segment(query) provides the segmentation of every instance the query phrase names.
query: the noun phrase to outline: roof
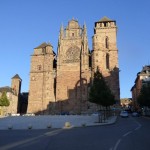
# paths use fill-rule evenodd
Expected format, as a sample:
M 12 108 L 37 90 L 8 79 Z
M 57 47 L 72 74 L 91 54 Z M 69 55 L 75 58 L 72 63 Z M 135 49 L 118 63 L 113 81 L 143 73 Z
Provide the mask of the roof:
M 49 42 L 47 43 L 45 42 L 43 43 L 34 49 L 44 48 L 48 46 L 49 46 L 53 47 L 52 46 Z
M 5 92 L 3 91 L 8 92 L 12 92 L 12 88 L 8 87 L 10 86 L 6 86 L 4 87 L 0 87 L 0 92 Z
M 144 66 L 141 72 L 142 73 L 146 73 L 147 70 L 150 74 L 150 65 L 147 66 Z
M 73 21 L 78 22 L 78 20 L 76 19 L 74 19 L 74 16 L 69 22 Z
M 21 80 L 20 76 L 17 74 L 10 79 L 20 79 Z
M 110 19 L 109 18 L 105 16 L 98 21 L 96 22 L 110 22 L 115 21 Z
M 135 87 L 135 83 L 130 90 L 130 91 L 134 91 L 133 90 Z
M 73 19 L 68 22 L 68 27 L 67 25 L 66 29 L 70 28 L 68 29 L 80 28 L 78 21 L 73 18 Z

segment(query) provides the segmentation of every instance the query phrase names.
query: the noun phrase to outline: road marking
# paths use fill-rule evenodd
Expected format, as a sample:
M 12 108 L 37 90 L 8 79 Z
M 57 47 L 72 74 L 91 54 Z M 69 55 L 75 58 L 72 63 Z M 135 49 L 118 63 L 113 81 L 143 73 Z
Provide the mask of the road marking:
M 121 141 L 121 139 L 119 139 L 115 145 L 114 149 L 112 150 L 117 150 L 118 147 Z
M 131 131 L 130 131 L 126 133 L 122 136 L 125 137 L 133 132 Z
M 61 132 L 63 129 L 56 129 L 58 130 L 51 131 L 44 134 L 44 135 L 49 136 L 55 135 Z
M 6 150 L 14 148 L 17 146 L 32 142 L 34 142 L 34 141 L 39 139 L 40 138 L 44 137 L 46 135 L 51 136 L 59 133 L 62 129 L 58 129 L 58 130 L 51 131 L 46 133 L 42 135 L 40 135 L 36 137 L 30 138 L 25 140 L 17 141 L 14 143 L 2 146 L 3 147 L 0 147 L 1 150 Z
M 142 126 L 139 122 L 135 121 L 135 122 L 138 126 L 134 129 L 133 130 L 128 132 L 124 134 L 122 138 L 118 139 L 118 141 L 116 143 L 114 148 L 110 148 L 109 150 L 117 150 L 118 147 L 120 143 L 123 138 L 124 137 L 128 136 L 130 134 L 135 131 L 140 129 Z
M 139 130 L 140 129 L 142 125 L 139 125 L 138 127 L 133 130 Z
M 140 129 L 142 126 L 139 122 L 135 121 L 137 124 L 139 126 L 134 129 L 135 131 Z

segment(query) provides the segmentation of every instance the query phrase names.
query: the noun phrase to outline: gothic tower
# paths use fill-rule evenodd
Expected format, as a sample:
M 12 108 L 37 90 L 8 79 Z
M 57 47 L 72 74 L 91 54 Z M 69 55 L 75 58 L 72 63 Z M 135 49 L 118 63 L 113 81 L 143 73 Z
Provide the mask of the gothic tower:
M 105 78 L 112 92 L 115 96 L 116 101 L 119 102 L 120 97 L 119 78 L 118 56 L 117 41 L 117 30 L 116 21 L 110 19 L 106 17 L 103 17 L 102 19 L 96 22 L 95 23 L 94 34 L 93 39 L 93 43 L 92 62 L 92 73 L 94 73 L 98 67 Z
M 53 48 L 50 43 L 44 43 L 34 49 L 34 53 L 31 58 L 30 80 L 29 92 L 28 109 L 28 113 L 33 112 L 31 113 L 44 114 L 49 114 L 50 109 L 49 108 L 50 102 L 55 102 L 54 89 L 54 77 L 55 71 L 53 68 L 54 57 L 55 55 L 53 51 Z
M 58 44 L 57 56 L 57 69 L 56 90 L 56 100 L 58 104 L 58 108 L 60 112 L 68 111 L 68 112 L 72 111 L 77 113 L 83 111 L 87 105 L 87 98 L 88 94 L 87 90 L 90 77 L 89 68 L 89 53 L 87 35 L 87 31 L 85 23 L 82 29 L 81 27 L 80 27 L 77 20 L 73 19 L 72 20 L 68 22 L 68 25 L 65 30 L 64 30 L 63 26 L 61 26 Z

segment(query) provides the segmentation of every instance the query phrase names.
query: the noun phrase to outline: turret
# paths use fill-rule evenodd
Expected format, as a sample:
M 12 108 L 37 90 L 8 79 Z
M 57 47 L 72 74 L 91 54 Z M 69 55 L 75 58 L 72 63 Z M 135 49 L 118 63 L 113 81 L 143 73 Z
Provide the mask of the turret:
M 16 75 L 11 78 L 12 79 L 11 86 L 12 90 L 15 95 L 19 96 L 21 89 L 21 84 L 22 80 L 17 73 Z

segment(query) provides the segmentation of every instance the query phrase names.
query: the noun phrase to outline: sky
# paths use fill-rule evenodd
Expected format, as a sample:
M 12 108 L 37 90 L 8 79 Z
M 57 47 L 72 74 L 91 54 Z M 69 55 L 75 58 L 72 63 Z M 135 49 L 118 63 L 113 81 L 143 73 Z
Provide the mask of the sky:
M 92 37 L 94 33 L 94 23 L 99 20 L 105 16 L 111 19 L 116 21 L 118 29 L 117 34 L 117 45 L 119 53 L 120 85 L 120 98 L 127 98 L 131 97 L 131 92 L 130 90 L 134 84 L 135 78 L 136 80 L 137 73 L 141 71 L 143 66 L 150 65 L 150 0 L 106 0 L 108 1 L 100 0 L 31 0 L 0 0 L 0 70 L 0 87 L 7 86 L 11 86 L 11 79 L 16 73 L 20 76 L 22 80 L 21 92 L 28 92 L 29 88 L 29 81 L 31 56 L 35 47 L 39 46 L 42 42 L 50 42 L 53 46 L 54 51 L 57 52 L 57 46 L 60 27 L 63 23 L 64 28 L 68 25 L 68 21 L 73 18 L 77 20 L 81 27 L 86 23 L 88 36 L 89 48 L 92 49 Z

